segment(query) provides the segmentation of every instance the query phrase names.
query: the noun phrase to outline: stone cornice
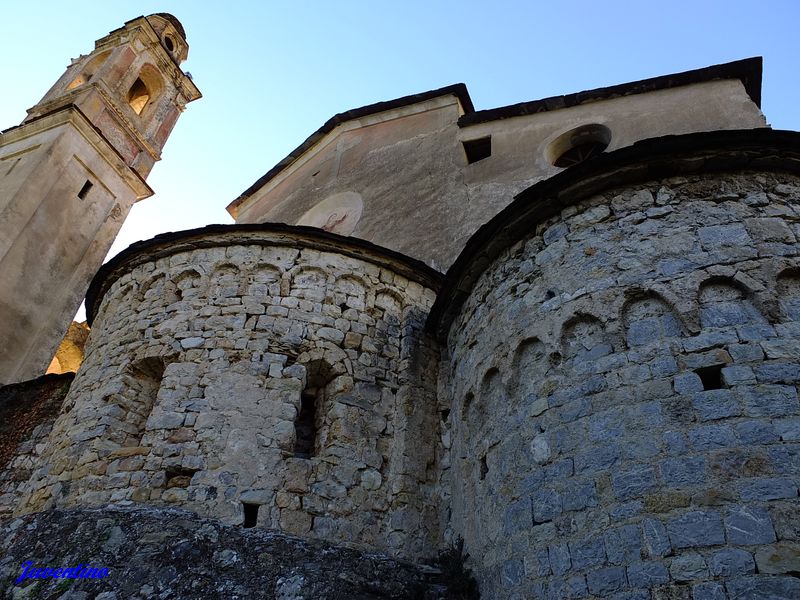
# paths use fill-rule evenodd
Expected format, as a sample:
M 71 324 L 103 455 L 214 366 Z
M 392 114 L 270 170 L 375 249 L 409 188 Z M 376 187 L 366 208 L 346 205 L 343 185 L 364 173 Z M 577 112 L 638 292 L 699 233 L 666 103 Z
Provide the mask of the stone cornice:
M 68 105 L 28 121 L 19 126 L 4 131 L 0 137 L 0 144 L 5 145 L 21 140 L 68 123 L 72 125 L 84 138 L 106 161 L 121 178 L 133 191 L 137 200 L 143 199 L 153 195 L 153 191 L 139 174 L 128 165 L 116 149 L 89 120 L 77 106 Z

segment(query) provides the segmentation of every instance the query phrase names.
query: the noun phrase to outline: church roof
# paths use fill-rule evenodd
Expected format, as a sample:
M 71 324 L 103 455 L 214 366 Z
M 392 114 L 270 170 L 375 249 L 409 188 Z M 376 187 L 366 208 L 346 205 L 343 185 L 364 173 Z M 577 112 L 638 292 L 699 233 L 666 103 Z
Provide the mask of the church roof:
M 336 114 L 248 188 L 226 208 L 230 213 L 296 160 L 341 123 L 386 111 L 427 101 L 441 96 L 452 95 L 458 99 L 464 112 L 457 122 L 460 128 L 481 123 L 561 109 L 597 101 L 638 94 L 716 80 L 739 79 L 753 102 L 760 107 L 761 99 L 762 57 L 753 57 L 723 64 L 606 87 L 479 111 L 475 110 L 466 85 L 459 83 L 430 91 L 372 104 Z

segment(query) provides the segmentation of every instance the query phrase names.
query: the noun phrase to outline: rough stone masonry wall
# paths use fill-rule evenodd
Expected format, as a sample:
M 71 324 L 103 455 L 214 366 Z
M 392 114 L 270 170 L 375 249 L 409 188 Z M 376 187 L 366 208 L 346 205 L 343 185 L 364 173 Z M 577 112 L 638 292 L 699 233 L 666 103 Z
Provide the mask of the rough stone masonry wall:
M 484 598 L 751 599 L 800 598 L 800 402 L 800 262 L 797 240 L 800 235 L 800 180 L 790 175 L 745 173 L 672 178 L 597 195 L 564 210 L 496 260 L 480 278 L 449 333 L 452 364 L 440 387 L 452 403 L 445 443 L 452 437 L 451 465 L 445 476 L 453 488 L 449 537 L 462 536 Z
M 60 506 L 145 502 L 182 507 L 230 524 L 243 524 L 244 503 L 258 506 L 257 525 L 334 541 L 362 544 L 411 558 L 432 554 L 441 535 L 432 471 L 436 445 L 435 388 L 437 352 L 421 332 L 434 292 L 371 261 L 307 248 L 235 244 L 183 251 L 138 265 L 115 281 L 106 294 L 94 323 L 84 362 L 52 432 L 43 467 L 34 473 L 18 513 Z M 316 397 L 316 456 L 295 457 L 295 425 L 304 388 Z
M 20 494 L 33 471 L 41 466 L 40 457 L 45 448 L 45 443 L 74 377 L 73 373 L 59 375 L 46 375 L 33 380 L 0 387 L 0 519 L 10 515 L 19 499 Z

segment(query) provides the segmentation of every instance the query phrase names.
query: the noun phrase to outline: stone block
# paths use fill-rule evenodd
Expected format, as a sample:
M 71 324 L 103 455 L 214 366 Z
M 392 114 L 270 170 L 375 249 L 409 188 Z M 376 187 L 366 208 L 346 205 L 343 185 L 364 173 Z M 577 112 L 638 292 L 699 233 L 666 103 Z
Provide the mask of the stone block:
M 345 335 L 343 331 L 329 327 L 322 327 L 317 330 L 317 336 L 322 339 L 330 341 L 337 345 L 342 343 L 344 339 Z
M 561 543 L 548 546 L 548 555 L 550 568 L 551 568 L 554 575 L 562 575 L 568 572 L 571 567 L 571 562 L 568 544 L 566 543 Z
M 765 501 L 788 498 L 795 498 L 797 495 L 797 486 L 791 479 L 785 478 L 760 478 L 741 481 L 736 485 L 742 500 L 756 500 Z
M 666 356 L 664 357 L 659 357 L 650 363 L 650 369 L 653 377 L 667 377 L 675 374 L 678 370 L 678 364 L 672 356 Z
M 682 457 L 672 458 L 661 461 L 660 468 L 663 480 L 666 485 L 680 488 L 703 484 L 708 478 L 706 460 L 704 456 L 684 456 Z
M 594 480 L 580 482 L 570 482 L 565 490 L 563 494 L 563 511 L 570 511 L 581 510 L 588 507 L 594 507 L 598 505 L 596 490 Z
M 628 583 L 631 587 L 638 588 L 651 588 L 657 585 L 668 583 L 670 578 L 669 573 L 665 565 L 660 562 L 650 561 L 631 565 L 627 567 L 627 575 Z
M 764 574 L 789 574 L 795 576 L 800 572 L 800 545 L 788 543 L 779 543 L 773 545 L 762 547 L 757 549 L 755 555 L 755 561 L 758 568 L 758 572 Z
M 757 344 L 745 343 L 743 344 L 731 344 L 726 348 L 735 362 L 750 362 L 763 360 L 764 356 L 764 350 Z
M 701 421 L 717 420 L 741 414 L 741 409 L 737 400 L 732 391 L 728 389 L 717 389 L 696 393 L 693 397 L 693 404 Z
M 776 330 L 772 326 L 765 323 L 751 323 L 739 326 L 736 329 L 740 341 L 745 342 L 758 342 L 766 339 L 773 338 L 777 336 Z
M 732 428 L 727 425 L 706 425 L 694 429 L 689 432 L 689 438 L 694 449 L 698 451 L 706 451 L 721 448 L 735 446 L 737 441 Z
M 551 574 L 551 565 L 547 548 L 536 548 L 527 553 L 524 559 L 524 566 L 526 575 L 534 577 L 545 577 Z M 569 569 L 569 564 L 567 564 L 565 569 L 558 573 L 553 570 L 553 574 L 565 574 Z
M 181 347 L 186 350 L 194 348 L 198 348 L 204 345 L 205 340 L 201 337 L 189 337 L 181 340 L 180 343 Z
M 593 537 L 569 543 L 569 550 L 573 569 L 581 571 L 591 567 L 599 566 L 605 562 L 606 558 L 604 540 L 599 537 Z
M 704 559 L 699 553 L 693 552 L 688 552 L 673 559 L 670 565 L 670 574 L 673 579 L 678 582 L 686 582 L 695 580 L 708 578 L 708 571 L 706 563 Z
M 313 516 L 303 511 L 291 510 L 281 510 L 279 522 L 282 530 L 297 535 L 301 535 L 306 534 L 311 531 L 313 520 Z
M 183 413 L 165 412 L 161 412 L 150 416 L 147 422 L 147 430 L 176 429 L 183 425 L 185 415 Z
M 565 589 L 567 598 L 582 598 L 588 595 L 586 579 L 584 575 L 572 575 L 566 579 Z
M 796 340 L 780 338 L 781 339 L 770 340 L 761 342 L 761 346 L 768 359 L 795 360 L 800 359 L 800 348 L 797 347 Z
M 738 342 L 739 338 L 735 331 L 704 331 L 696 336 L 684 339 L 682 343 L 686 352 L 700 352 Z
M 543 235 L 544 244 L 549 245 L 565 236 L 568 232 L 568 227 L 566 223 L 561 222 L 554 225 L 545 230 Z
M 625 526 L 614 528 L 605 532 L 605 542 L 606 554 L 608 562 L 612 564 L 626 564 L 640 560 L 642 547 L 641 540 L 641 534 L 638 526 L 634 525 L 625 525 Z
M 624 521 L 642 513 L 643 505 L 641 501 L 636 500 L 623 503 L 610 507 L 608 511 L 612 521 Z
M 522 559 L 512 559 L 504 561 L 500 569 L 500 582 L 503 587 L 517 586 L 521 582 L 525 574 L 524 565 Z
M 721 519 L 718 513 L 711 511 L 693 511 L 668 520 L 666 526 L 670 541 L 674 548 L 684 548 L 720 545 L 725 543 L 725 536 Z
M 715 582 L 707 582 L 703 583 L 692 585 L 692 600 L 728 600 L 728 597 L 722 584 Z
M 769 511 L 774 527 L 776 533 L 779 540 L 785 540 L 800 541 L 800 503 L 794 502 L 788 502 L 786 503 L 772 503 L 769 507 Z
M 742 445 L 749 445 L 766 444 L 776 442 L 780 439 L 779 433 L 776 431 L 776 427 L 768 421 L 756 420 L 745 421 L 735 424 L 734 428 L 739 439 Z
M 755 572 L 755 564 L 751 553 L 741 549 L 731 548 L 724 548 L 711 555 L 708 561 L 708 564 L 712 575 L 719 577 L 730 577 L 750 574 Z
M 604 441 L 608 439 L 614 439 L 624 436 L 625 432 L 622 420 L 622 415 L 620 411 L 612 411 L 594 415 L 589 418 L 588 427 L 590 438 L 595 441 Z
M 721 373 L 721 379 L 723 384 L 728 387 L 744 384 L 752 384 L 756 383 L 756 377 L 752 368 L 745 365 L 737 365 L 735 364 L 722 368 Z
M 666 451 L 669 455 L 676 455 L 685 453 L 688 449 L 688 439 L 685 433 L 677 431 L 667 431 L 662 434 Z
M 729 579 L 724 583 L 730 599 L 741 600 L 797 600 L 800 596 L 800 578 L 789 576 L 762 575 Z
M 512 535 L 516 533 L 529 530 L 533 525 L 533 513 L 530 499 L 523 499 L 512 503 L 505 511 L 503 522 L 503 531 L 505 535 Z
M 641 495 L 655 487 L 656 483 L 655 470 L 649 465 L 638 465 L 623 471 L 617 471 L 612 473 L 612 485 L 617 498 L 624 500 L 636 497 Z
M 675 376 L 673 383 L 676 394 L 690 394 L 703 391 L 703 383 L 698 374 L 693 371 L 689 371 L 688 373 L 681 373 Z
M 800 364 L 796 363 L 776 362 L 769 362 L 756 366 L 754 369 L 756 377 L 759 383 L 777 383 L 792 384 L 800 382 Z
M 627 580 L 625 568 L 621 567 L 606 567 L 587 573 L 586 580 L 588 589 L 591 594 L 602 596 L 607 596 L 624 588 L 627 586 Z
M 798 399 L 797 391 L 794 386 L 776 385 L 761 385 L 738 388 L 743 402 L 745 416 L 766 417 L 772 417 L 796 414 L 800 411 L 800 403 Z
M 619 445 L 612 442 L 599 446 L 595 447 L 588 451 L 575 455 L 575 469 L 576 473 L 592 473 L 611 468 L 619 459 L 621 454 L 621 450 Z
M 736 506 L 731 508 L 725 520 L 725 526 L 729 542 L 733 544 L 740 545 L 769 544 L 776 541 L 776 535 L 768 512 L 765 508 L 750 506 Z
M 727 225 L 717 225 L 698 228 L 698 235 L 700 242 L 704 249 L 711 251 L 734 247 L 742 247 L 751 245 L 752 241 L 743 224 L 739 223 L 734 223 Z
M 771 445 L 767 447 L 768 455 L 774 466 L 775 473 L 796 476 L 800 475 L 800 444 L 792 443 L 785 443 L 777 445 Z

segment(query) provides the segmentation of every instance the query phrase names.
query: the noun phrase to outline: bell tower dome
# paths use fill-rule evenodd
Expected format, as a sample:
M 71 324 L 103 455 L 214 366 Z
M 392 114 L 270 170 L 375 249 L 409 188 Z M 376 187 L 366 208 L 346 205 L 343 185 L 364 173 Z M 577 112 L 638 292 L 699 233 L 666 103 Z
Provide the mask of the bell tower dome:
M 76 58 L 37 104 L 30 109 L 22 124 L 0 133 L 0 341 L 0 384 L 17 382 L 43 374 L 84 295 L 92 276 L 101 264 L 133 204 L 154 194 L 145 181 L 186 104 L 202 96 L 190 77 L 179 65 L 189 57 L 185 31 L 178 19 L 164 12 L 134 19 L 97 41 L 92 52 Z

